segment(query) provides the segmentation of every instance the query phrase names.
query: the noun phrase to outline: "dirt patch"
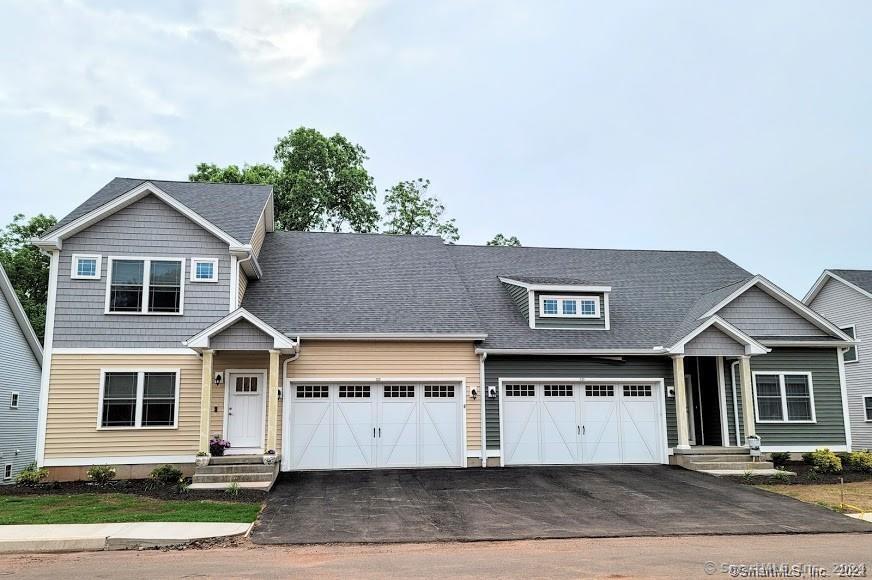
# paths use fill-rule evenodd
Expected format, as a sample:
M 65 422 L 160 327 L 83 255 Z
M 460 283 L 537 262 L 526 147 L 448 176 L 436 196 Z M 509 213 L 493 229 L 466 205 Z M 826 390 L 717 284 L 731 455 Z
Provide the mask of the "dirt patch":
M 787 471 L 793 472 L 797 475 L 786 479 L 775 477 L 764 477 L 754 476 L 750 483 L 754 485 L 762 484 L 771 485 L 805 485 L 838 484 L 841 480 L 846 483 L 865 482 L 872 482 L 872 473 L 867 473 L 845 470 L 840 474 L 825 474 L 816 472 L 807 464 L 800 462 L 790 462 L 783 467 Z M 725 478 L 739 483 L 749 483 L 744 476 L 730 476 Z
M 842 485 L 829 483 L 825 484 L 805 485 L 760 485 L 759 488 L 791 497 L 807 503 L 817 504 L 838 511 L 843 511 L 847 513 L 866 512 L 872 512 L 872 481 L 846 483 Z
M 165 500 L 189 500 L 193 501 L 210 500 L 247 503 L 261 503 L 268 495 L 263 491 L 240 488 L 235 496 L 220 490 L 191 490 L 186 488 L 191 479 L 185 479 L 183 485 L 164 485 L 148 480 L 120 480 L 101 486 L 85 481 L 63 482 L 50 482 L 32 486 L 9 485 L 0 487 L 0 495 L 49 495 L 91 493 L 124 493 Z

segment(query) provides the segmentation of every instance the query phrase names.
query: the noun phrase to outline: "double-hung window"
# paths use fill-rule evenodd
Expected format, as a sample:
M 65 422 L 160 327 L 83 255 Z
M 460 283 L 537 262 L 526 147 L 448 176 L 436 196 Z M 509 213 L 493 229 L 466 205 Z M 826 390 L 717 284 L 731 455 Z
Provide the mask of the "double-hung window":
M 540 313 L 542 317 L 573 318 L 600 318 L 600 300 L 598 296 L 561 296 L 541 295 L 539 298 Z
M 844 363 L 855 363 L 859 361 L 859 355 L 857 346 L 855 345 L 846 350 L 844 353 Z M 856 329 L 855 325 L 850 325 L 839 329 L 853 339 L 856 339 Z
M 177 427 L 177 416 L 179 377 L 179 370 L 103 370 L 102 375 L 99 428 L 103 429 L 122 428 L 173 428 Z
M 865 419 L 868 422 L 872 422 L 872 395 L 868 395 L 863 398 L 864 401 Z
M 754 372 L 754 404 L 758 422 L 816 422 L 815 414 L 812 377 L 810 372 Z
M 105 313 L 117 314 L 182 314 L 184 290 L 183 275 L 185 262 L 184 258 L 121 258 L 109 257 L 109 278 Z

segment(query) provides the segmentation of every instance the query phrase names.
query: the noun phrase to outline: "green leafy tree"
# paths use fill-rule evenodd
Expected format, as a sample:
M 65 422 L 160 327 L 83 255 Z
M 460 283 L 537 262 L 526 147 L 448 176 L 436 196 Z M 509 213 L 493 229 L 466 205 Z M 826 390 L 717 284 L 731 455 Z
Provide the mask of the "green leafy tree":
M 520 247 L 521 245 L 519 239 L 515 236 L 506 237 L 501 233 L 499 233 L 494 236 L 494 238 L 488 241 L 486 245 L 491 246 L 509 246 Z
M 0 231 L 0 260 L 37 335 L 41 340 L 44 336 L 50 259 L 40 253 L 38 249 L 30 244 L 30 239 L 41 236 L 58 222 L 54 217 L 40 214 L 27 220 L 23 214 L 14 215 L 13 221 Z
M 274 185 L 275 216 L 277 228 L 287 230 L 316 230 L 331 229 L 338 232 L 347 229 L 358 232 L 370 232 L 377 229 L 380 217 L 375 205 L 376 187 L 363 163 L 368 159 L 365 149 L 339 134 L 327 137 L 314 129 L 301 127 L 280 138 L 274 150 L 276 166 L 265 164 L 220 167 L 213 164 L 201 163 L 189 177 L 193 181 L 211 181 L 237 183 L 261 183 Z
M 447 242 L 452 243 L 458 241 L 460 237 L 459 232 L 454 219 L 443 219 L 445 208 L 438 198 L 429 196 L 428 191 L 430 184 L 429 180 L 417 179 L 418 180 L 402 181 L 386 190 L 384 201 L 386 216 L 384 232 L 390 234 L 437 235 Z

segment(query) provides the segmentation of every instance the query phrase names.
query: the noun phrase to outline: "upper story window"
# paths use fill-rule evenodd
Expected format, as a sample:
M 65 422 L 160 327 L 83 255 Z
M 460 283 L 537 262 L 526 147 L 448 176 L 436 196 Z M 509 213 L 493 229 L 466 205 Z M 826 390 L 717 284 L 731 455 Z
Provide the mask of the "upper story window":
M 803 422 L 812 423 L 816 421 L 815 416 L 812 376 L 810 372 L 755 372 L 753 381 L 755 410 L 758 422 L 766 423 L 773 422 Z
M 191 265 L 191 282 L 218 282 L 218 259 L 192 258 Z
M 844 363 L 854 363 L 859 361 L 859 356 L 857 347 L 856 345 L 847 349 L 844 353 Z M 853 339 L 856 339 L 856 329 L 855 325 L 850 325 L 839 329 Z
M 540 295 L 540 312 L 542 317 L 590 318 L 600 318 L 600 301 L 598 296 L 558 296 Z
M 99 255 L 92 255 L 74 254 L 72 257 L 71 278 L 76 279 L 99 279 L 101 276 L 101 267 L 102 257 Z
M 109 257 L 109 271 L 105 312 L 115 314 L 182 314 L 184 289 L 183 280 L 184 258 L 121 258 Z

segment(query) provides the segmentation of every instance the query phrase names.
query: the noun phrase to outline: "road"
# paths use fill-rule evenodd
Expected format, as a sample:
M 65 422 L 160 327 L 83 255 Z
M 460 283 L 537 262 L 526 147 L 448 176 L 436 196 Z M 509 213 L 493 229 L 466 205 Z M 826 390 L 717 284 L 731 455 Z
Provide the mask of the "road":
M 706 563 L 711 562 L 717 570 L 724 564 L 782 563 L 815 565 L 825 568 L 827 577 L 835 577 L 833 564 L 858 563 L 867 565 L 865 576 L 872 576 L 872 534 L 833 534 L 828 535 L 716 536 L 558 540 L 539 540 L 504 542 L 369 545 L 332 545 L 297 547 L 258 547 L 251 545 L 203 550 L 102 552 L 46 555 L 0 555 L 0 576 L 7 575 L 17 578 L 204 578 L 297 577 L 336 578 L 521 577 L 525 578 L 634 577 L 731 577 L 726 573 L 706 574 Z

